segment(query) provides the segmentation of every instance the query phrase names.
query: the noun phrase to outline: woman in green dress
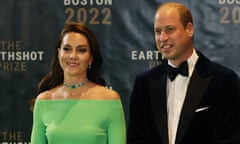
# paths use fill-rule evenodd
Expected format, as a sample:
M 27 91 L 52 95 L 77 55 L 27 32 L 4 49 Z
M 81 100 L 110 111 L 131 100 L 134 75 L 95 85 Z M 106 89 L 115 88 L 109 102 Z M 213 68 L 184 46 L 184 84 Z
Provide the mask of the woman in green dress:
M 98 75 L 98 70 L 102 63 L 102 60 L 97 40 L 92 31 L 84 25 L 77 23 L 70 23 L 65 25 L 61 34 L 58 46 L 55 51 L 51 64 L 51 70 L 42 80 L 39 85 L 39 94 L 36 99 L 34 107 L 33 125 L 31 139 L 31 144 L 126 144 L 126 128 L 122 104 L 118 93 L 105 87 L 105 80 Z

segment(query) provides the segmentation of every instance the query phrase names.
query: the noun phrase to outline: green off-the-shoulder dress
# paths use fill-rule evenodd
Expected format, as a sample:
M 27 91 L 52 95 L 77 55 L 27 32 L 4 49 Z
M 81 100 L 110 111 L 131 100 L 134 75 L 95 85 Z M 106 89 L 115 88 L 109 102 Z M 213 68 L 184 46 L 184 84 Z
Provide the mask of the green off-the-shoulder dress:
M 31 140 L 31 144 L 126 144 L 126 128 L 124 115 L 122 105 L 120 100 L 93 100 L 71 99 L 65 99 L 63 100 L 37 100 L 34 107 L 33 127 L 32 131 Z

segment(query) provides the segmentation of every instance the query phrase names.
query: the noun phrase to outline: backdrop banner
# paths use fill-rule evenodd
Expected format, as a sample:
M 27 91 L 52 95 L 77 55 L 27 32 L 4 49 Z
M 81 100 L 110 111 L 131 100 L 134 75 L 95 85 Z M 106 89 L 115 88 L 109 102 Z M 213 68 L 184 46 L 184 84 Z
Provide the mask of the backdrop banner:
M 106 80 L 109 87 L 119 92 L 123 103 L 127 122 L 128 122 L 128 111 L 131 92 L 136 75 L 161 63 L 161 57 L 155 47 L 153 28 L 153 20 L 156 9 L 160 4 L 169 0 L 50 0 L 1 0 L 0 9 L 0 116 L 0 144 L 29 144 L 32 126 L 32 112 L 29 104 L 30 100 L 36 97 L 38 84 L 42 77 L 49 71 L 51 58 L 58 41 L 61 30 L 65 23 L 73 21 L 83 23 L 89 26 L 95 33 L 100 44 L 104 62 L 101 72 Z M 240 0 L 203 0 L 199 1 L 187 0 L 175 0 L 181 2 L 189 7 L 193 14 L 195 30 L 194 40 L 196 49 L 201 51 L 212 60 L 230 68 L 240 75 L 240 59 L 239 55 L 240 41 Z

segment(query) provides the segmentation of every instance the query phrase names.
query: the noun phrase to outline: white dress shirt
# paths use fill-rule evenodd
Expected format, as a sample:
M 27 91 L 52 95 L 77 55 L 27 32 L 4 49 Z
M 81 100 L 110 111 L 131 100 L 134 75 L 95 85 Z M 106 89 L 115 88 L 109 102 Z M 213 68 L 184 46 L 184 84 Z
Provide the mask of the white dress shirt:
M 188 63 L 189 72 L 189 76 L 187 77 L 183 76 L 179 74 L 176 76 L 175 80 L 171 81 L 168 77 L 167 84 L 167 102 L 168 122 L 168 128 L 169 140 L 169 144 L 175 144 L 176 134 L 178 127 L 179 120 L 182 108 L 183 103 L 185 99 L 186 93 L 190 78 L 191 78 L 195 65 L 198 59 L 198 56 L 195 50 L 194 50 L 192 54 L 188 59 L 187 61 Z M 168 61 L 168 64 L 174 67 L 177 67 L 175 66 Z

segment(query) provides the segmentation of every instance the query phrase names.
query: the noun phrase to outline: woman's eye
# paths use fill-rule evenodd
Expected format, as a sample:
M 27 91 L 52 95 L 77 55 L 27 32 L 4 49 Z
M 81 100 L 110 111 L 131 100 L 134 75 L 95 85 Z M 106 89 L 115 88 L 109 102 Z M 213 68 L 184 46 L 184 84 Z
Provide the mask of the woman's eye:
M 69 51 L 70 49 L 71 48 L 63 47 L 64 52 L 65 51 Z
M 79 48 L 78 47 L 78 51 L 82 53 L 86 52 L 87 50 L 87 48 L 83 47 Z
M 87 49 L 80 49 L 79 52 L 83 52 L 82 53 L 87 51 L 85 50 Z

